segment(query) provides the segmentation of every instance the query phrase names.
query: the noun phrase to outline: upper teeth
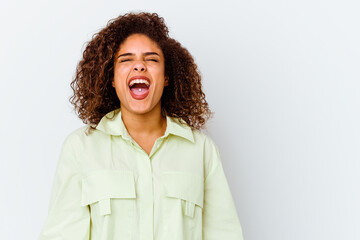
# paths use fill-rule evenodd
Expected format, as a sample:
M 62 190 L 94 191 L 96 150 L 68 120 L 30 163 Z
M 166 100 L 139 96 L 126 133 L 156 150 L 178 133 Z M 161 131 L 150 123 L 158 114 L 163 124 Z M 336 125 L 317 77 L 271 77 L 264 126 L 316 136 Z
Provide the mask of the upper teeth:
M 130 87 L 136 83 L 145 83 L 148 87 L 150 84 L 147 80 L 143 79 L 133 79 L 135 80 L 131 80 L 129 84 L 129 88 Z

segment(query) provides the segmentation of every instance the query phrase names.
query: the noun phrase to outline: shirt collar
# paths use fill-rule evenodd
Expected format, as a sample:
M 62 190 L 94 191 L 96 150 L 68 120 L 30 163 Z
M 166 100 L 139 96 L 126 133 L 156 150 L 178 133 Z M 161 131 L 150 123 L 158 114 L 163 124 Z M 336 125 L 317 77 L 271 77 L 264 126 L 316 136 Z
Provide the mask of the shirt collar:
M 131 139 L 131 138 L 125 126 L 121 116 L 121 112 L 120 107 L 106 114 L 100 121 L 96 127 L 96 129 L 110 135 L 120 135 L 126 139 Z M 182 119 L 178 118 L 171 117 L 166 114 L 167 127 L 165 132 L 164 137 L 166 137 L 170 134 L 176 135 L 184 138 L 194 143 L 194 139 L 192 130 Z

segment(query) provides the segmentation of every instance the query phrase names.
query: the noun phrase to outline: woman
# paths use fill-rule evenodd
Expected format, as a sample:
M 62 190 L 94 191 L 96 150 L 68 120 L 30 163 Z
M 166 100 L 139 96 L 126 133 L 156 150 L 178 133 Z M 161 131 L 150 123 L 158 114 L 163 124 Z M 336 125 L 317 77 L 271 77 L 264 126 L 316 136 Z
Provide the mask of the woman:
M 78 115 L 88 125 L 71 132 L 64 141 L 56 172 L 50 202 L 48 217 L 40 236 L 40 240 L 60 239 L 93 240 L 125 239 L 188 240 L 211 239 L 242 240 L 242 232 L 234 203 L 222 166 L 218 149 L 211 139 L 200 131 L 211 114 L 201 87 L 201 77 L 190 53 L 175 40 L 169 37 L 168 30 L 163 19 L 156 14 L 144 13 L 128 13 L 110 21 L 88 44 L 78 65 L 75 77 L 71 85 L 74 91 L 71 101 Z

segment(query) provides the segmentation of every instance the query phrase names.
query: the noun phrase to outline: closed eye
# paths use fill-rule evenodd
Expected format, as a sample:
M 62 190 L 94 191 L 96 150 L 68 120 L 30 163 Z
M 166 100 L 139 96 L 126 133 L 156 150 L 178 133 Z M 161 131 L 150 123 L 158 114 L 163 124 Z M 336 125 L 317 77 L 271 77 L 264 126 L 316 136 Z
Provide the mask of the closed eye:
M 131 59 L 124 59 L 119 62 L 122 62 L 131 61 L 129 60 Z
M 148 59 L 146 60 L 151 61 L 158 62 L 158 60 L 154 59 Z

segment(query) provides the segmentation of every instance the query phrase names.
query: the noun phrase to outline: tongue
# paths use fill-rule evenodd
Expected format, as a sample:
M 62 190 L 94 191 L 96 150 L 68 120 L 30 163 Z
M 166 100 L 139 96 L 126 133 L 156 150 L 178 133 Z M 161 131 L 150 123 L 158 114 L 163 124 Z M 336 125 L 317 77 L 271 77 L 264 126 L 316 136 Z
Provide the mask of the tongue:
M 131 87 L 131 90 L 134 94 L 139 95 L 141 95 L 147 92 L 148 90 L 148 88 L 137 88 L 133 87 L 132 89 Z
M 147 92 L 149 88 L 145 85 L 147 84 L 134 84 L 134 86 L 130 89 L 134 94 L 138 95 L 142 95 Z

